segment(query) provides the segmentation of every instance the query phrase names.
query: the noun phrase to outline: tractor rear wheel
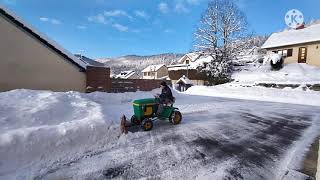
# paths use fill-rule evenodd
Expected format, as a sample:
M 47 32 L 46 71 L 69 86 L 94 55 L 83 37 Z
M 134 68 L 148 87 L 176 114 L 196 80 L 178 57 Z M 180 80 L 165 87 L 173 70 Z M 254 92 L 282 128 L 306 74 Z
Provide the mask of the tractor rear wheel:
M 134 114 L 131 118 L 131 123 L 135 125 L 140 125 L 141 123 L 141 122 Z
M 153 122 L 149 119 L 144 119 L 142 122 L 142 128 L 146 131 L 148 131 L 152 129 L 153 127 Z
M 178 111 L 174 111 L 171 116 L 169 120 L 170 120 L 170 122 L 174 125 L 180 124 L 182 120 L 182 116 L 180 112 Z

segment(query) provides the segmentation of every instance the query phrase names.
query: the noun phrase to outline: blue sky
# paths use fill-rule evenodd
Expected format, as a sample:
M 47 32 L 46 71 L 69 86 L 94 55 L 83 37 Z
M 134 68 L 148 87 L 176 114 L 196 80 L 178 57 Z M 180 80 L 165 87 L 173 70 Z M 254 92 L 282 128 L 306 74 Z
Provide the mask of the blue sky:
M 180 53 L 184 53 L 192 50 L 193 38 L 193 34 L 203 13 L 207 6 L 208 0 L 0 0 L 0 3 L 7 7 L 21 17 L 26 21 L 73 53 L 77 53 L 81 52 L 92 58 L 107 57 L 113 57 L 130 54 L 147 55 L 171 52 Z M 320 19 L 320 0 L 236 0 L 239 7 L 246 13 L 251 30 L 256 34 L 261 35 L 267 35 L 271 33 L 285 28 L 284 16 L 289 9 L 298 9 L 304 14 L 306 23 L 313 19 Z

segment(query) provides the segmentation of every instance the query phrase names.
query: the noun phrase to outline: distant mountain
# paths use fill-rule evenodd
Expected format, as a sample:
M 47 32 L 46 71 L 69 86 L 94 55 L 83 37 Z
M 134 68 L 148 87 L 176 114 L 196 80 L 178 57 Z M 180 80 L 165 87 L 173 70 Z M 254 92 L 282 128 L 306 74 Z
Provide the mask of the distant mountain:
M 104 63 L 106 66 L 111 68 L 112 74 L 119 74 L 121 71 L 132 70 L 136 71 L 139 75 L 142 75 L 141 71 L 145 68 L 150 65 L 160 64 L 164 64 L 168 65 L 176 63 L 183 55 L 184 54 L 166 53 L 165 54 L 153 55 L 148 56 L 130 55 L 123 56 L 115 58 L 99 58 L 95 60 L 101 63 Z

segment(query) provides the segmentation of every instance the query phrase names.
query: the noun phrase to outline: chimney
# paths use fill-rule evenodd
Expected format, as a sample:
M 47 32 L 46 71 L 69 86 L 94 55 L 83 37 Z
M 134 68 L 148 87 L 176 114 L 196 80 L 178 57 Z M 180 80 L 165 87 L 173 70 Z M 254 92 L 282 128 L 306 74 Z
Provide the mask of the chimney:
M 305 27 L 305 23 L 302 23 L 301 25 L 296 28 L 296 30 L 304 29 Z

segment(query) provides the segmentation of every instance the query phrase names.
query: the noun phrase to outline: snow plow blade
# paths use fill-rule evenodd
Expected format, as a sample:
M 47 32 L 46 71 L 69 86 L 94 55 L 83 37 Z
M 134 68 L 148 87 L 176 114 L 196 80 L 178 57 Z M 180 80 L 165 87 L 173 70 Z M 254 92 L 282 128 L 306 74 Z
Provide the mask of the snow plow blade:
M 121 122 L 120 127 L 122 135 L 123 134 L 127 134 L 128 132 L 128 128 L 131 127 L 131 123 L 126 120 L 126 116 L 124 114 L 121 118 Z

